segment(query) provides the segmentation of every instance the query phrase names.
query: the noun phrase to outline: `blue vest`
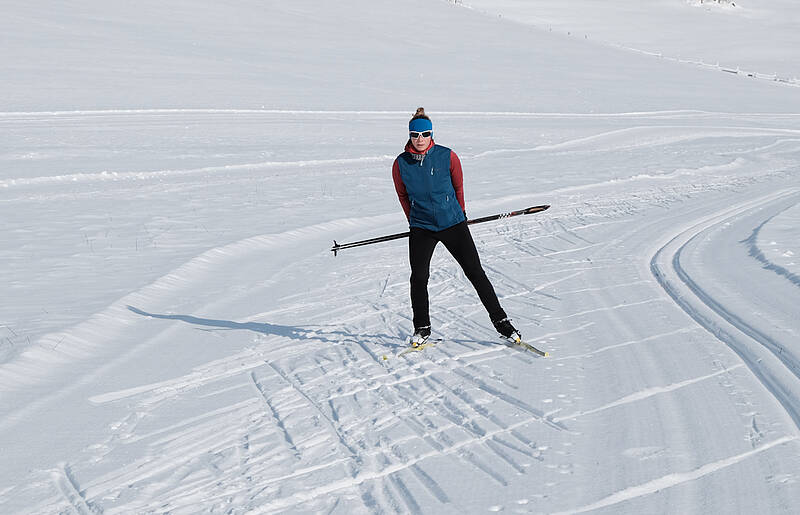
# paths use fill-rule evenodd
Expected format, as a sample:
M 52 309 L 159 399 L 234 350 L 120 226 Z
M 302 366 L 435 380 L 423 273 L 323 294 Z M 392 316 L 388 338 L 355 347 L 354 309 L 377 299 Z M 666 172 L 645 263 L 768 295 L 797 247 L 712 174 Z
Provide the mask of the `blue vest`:
M 462 222 L 466 219 L 456 196 L 450 173 L 451 149 L 435 144 L 426 154 L 422 155 L 406 151 L 397 158 L 401 177 L 409 197 L 410 205 L 409 225 L 433 231 L 441 231 Z

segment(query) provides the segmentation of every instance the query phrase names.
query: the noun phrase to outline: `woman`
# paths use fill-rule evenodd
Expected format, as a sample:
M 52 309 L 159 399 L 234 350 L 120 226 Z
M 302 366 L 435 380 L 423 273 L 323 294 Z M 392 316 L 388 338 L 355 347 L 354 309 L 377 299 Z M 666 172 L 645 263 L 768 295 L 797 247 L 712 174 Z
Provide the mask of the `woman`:
M 402 154 L 394 161 L 392 173 L 395 186 L 399 199 L 410 225 L 409 252 L 411 271 L 410 282 L 414 329 L 411 344 L 416 347 L 426 342 L 431 333 L 427 287 L 430 271 L 430 262 L 436 245 L 441 241 L 459 264 L 477 292 L 494 326 L 501 335 L 516 341 L 521 337 L 500 305 L 494 290 L 483 269 L 466 221 L 462 169 L 457 155 L 450 149 L 434 143 L 432 122 L 421 106 L 409 123 L 409 139 Z

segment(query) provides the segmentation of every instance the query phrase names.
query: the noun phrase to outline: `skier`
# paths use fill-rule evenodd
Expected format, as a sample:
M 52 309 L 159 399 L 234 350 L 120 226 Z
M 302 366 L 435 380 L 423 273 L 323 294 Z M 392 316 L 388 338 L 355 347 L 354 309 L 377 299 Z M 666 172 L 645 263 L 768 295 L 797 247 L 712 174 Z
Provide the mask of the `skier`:
M 413 347 L 425 344 L 431 333 L 431 327 L 427 286 L 430 273 L 430 262 L 436 245 L 441 241 L 461 267 L 476 290 L 495 328 L 503 337 L 516 341 L 521 341 L 521 335 L 514 327 L 498 300 L 496 294 L 481 265 L 478 253 L 467 224 L 463 187 L 463 175 L 460 161 L 455 152 L 434 142 L 432 121 L 425 113 L 424 108 L 419 107 L 409 123 L 409 138 L 404 151 L 394 161 L 392 175 L 397 194 L 410 226 L 409 255 L 411 269 L 410 286 L 414 331 L 411 341 Z

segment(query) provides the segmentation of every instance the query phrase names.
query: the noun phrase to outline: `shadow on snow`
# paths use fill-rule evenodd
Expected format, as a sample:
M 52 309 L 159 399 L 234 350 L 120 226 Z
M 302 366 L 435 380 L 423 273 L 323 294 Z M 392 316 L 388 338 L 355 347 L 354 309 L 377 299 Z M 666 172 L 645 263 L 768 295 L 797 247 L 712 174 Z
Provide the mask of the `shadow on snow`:
M 261 334 L 280 336 L 295 340 L 315 340 L 327 343 L 344 343 L 348 340 L 364 341 L 387 340 L 397 340 L 398 337 L 386 334 L 355 334 L 344 331 L 327 331 L 315 329 L 306 329 L 300 327 L 259 322 L 238 322 L 227 320 L 203 318 L 190 315 L 170 314 L 160 314 L 150 313 L 133 306 L 127 305 L 128 310 L 139 315 L 151 318 L 182 321 L 189 324 L 227 330 L 247 330 Z

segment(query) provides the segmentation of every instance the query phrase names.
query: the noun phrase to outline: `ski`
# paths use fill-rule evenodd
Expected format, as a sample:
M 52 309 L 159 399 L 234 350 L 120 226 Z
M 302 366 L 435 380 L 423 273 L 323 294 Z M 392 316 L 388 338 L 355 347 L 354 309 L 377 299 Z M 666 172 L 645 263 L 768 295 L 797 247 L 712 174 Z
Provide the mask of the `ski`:
M 415 347 L 409 347 L 401 352 L 396 356 L 401 357 L 413 352 L 420 352 L 426 348 L 435 346 L 435 342 L 426 342 L 426 343 L 419 345 Z
M 500 338 L 510 347 L 515 347 L 529 351 L 541 357 L 548 357 L 550 356 L 549 352 L 540 349 L 520 339 L 516 340 L 506 338 L 501 336 Z M 415 347 L 410 346 L 397 354 L 397 357 L 401 357 L 414 352 L 420 352 L 427 348 L 433 347 L 444 339 L 441 338 L 427 340 L 426 342 Z
M 541 350 L 534 346 L 519 339 L 513 340 L 511 339 L 501 338 L 508 342 L 509 346 L 518 347 L 532 352 L 542 357 L 547 357 L 550 355 L 549 352 Z
M 413 352 L 420 352 L 426 348 L 433 347 L 439 342 L 443 341 L 440 337 L 435 339 L 428 339 L 423 343 L 416 346 L 410 346 L 404 350 L 397 354 L 397 358 Z

